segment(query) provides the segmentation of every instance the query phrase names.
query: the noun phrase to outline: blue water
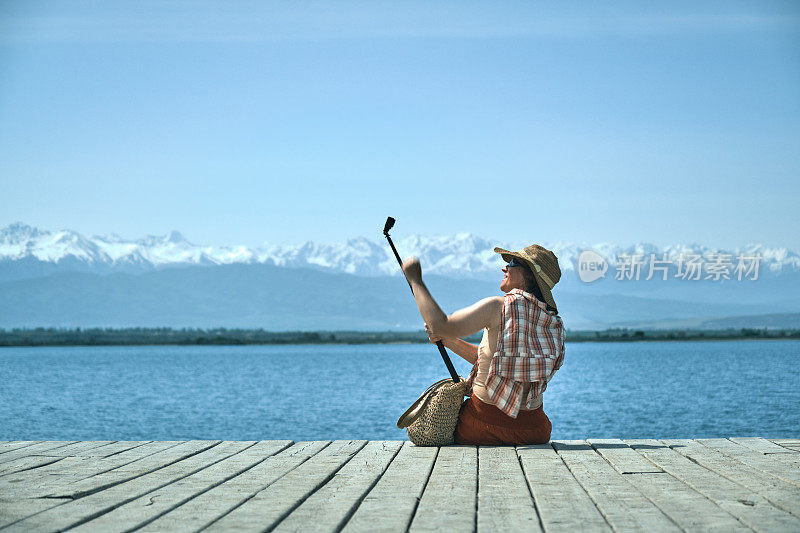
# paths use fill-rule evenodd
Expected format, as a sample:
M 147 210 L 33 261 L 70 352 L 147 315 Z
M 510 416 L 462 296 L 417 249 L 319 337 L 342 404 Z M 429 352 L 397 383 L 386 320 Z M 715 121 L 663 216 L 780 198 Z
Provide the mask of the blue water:
M 436 348 L 426 345 L 193 346 L 0 348 L 0 440 L 171 440 L 204 439 L 249 440 L 406 439 L 405 431 L 395 428 L 398 417 L 429 384 L 447 375 Z M 565 364 L 556 374 L 545 393 L 544 408 L 553 423 L 552 439 L 673 437 L 684 438 L 739 436 L 794 437 L 800 435 L 800 340 L 762 341 L 647 342 L 635 343 L 567 343 Z M 453 355 L 459 374 L 467 376 L 470 366 Z

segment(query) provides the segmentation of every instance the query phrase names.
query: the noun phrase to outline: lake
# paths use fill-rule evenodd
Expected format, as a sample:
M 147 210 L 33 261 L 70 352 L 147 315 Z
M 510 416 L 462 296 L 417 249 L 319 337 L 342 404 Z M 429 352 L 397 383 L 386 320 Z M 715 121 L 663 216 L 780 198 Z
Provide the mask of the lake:
M 177 440 L 200 439 L 249 440 L 407 439 L 405 431 L 395 428 L 398 417 L 431 383 L 448 375 L 434 345 L 374 345 L 36 347 L 0 348 L 0 440 Z M 544 408 L 553 423 L 552 439 L 618 438 L 693 438 L 735 436 L 795 437 L 800 435 L 800 340 L 708 341 L 602 343 L 567 343 L 565 363 L 550 383 L 544 397 Z M 452 354 L 458 373 L 467 377 L 471 365 Z

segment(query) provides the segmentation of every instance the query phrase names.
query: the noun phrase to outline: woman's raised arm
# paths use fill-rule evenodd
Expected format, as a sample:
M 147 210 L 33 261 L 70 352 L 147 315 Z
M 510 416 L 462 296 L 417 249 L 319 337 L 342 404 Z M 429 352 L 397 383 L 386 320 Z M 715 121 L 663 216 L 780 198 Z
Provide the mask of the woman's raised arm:
M 403 270 L 412 288 L 417 305 L 424 320 L 429 326 L 433 333 L 439 336 L 453 338 L 463 337 L 479 331 L 485 327 L 491 327 L 499 324 L 503 302 L 503 298 L 499 296 L 486 298 L 468 307 L 458 310 L 449 316 L 444 313 L 430 294 L 421 277 L 421 269 L 418 258 L 412 256 L 403 263 Z

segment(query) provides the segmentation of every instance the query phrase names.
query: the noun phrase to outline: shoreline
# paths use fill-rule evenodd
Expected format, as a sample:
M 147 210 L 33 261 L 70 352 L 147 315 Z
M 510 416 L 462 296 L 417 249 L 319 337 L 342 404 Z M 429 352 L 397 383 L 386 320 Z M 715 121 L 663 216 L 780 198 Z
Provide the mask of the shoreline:
M 239 346 L 344 344 L 349 345 L 372 344 L 431 344 L 424 332 L 317 331 L 269 332 L 262 330 L 174 330 L 163 328 L 152 328 L 64 330 L 38 328 L 34 330 L 0 330 L 0 348 L 52 346 Z M 567 332 L 566 343 L 644 342 L 800 340 L 800 330 L 664 330 L 652 331 L 617 329 Z M 468 342 L 478 344 L 482 336 L 478 334 L 463 337 Z

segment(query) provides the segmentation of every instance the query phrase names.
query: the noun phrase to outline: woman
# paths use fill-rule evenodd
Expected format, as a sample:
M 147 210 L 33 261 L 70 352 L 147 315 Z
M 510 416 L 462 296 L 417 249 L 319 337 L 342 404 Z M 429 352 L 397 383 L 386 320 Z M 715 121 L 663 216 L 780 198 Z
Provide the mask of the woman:
M 432 343 L 441 340 L 447 348 L 474 365 L 469 377 L 467 393 L 471 396 L 462 404 L 455 436 L 457 444 L 488 445 L 513 445 L 545 443 L 549 441 L 552 425 L 543 410 L 542 394 L 554 373 L 563 363 L 565 330 L 551 291 L 561 276 L 557 258 L 551 251 L 535 244 L 515 252 L 494 248 L 509 263 L 501 270 L 505 273 L 499 288 L 506 296 L 489 297 L 447 316 L 433 299 L 422 280 L 420 263 L 415 256 L 403 262 L 403 271 L 412 288 L 420 312 L 426 323 L 426 330 Z M 483 339 L 477 346 L 460 339 L 483 329 Z

